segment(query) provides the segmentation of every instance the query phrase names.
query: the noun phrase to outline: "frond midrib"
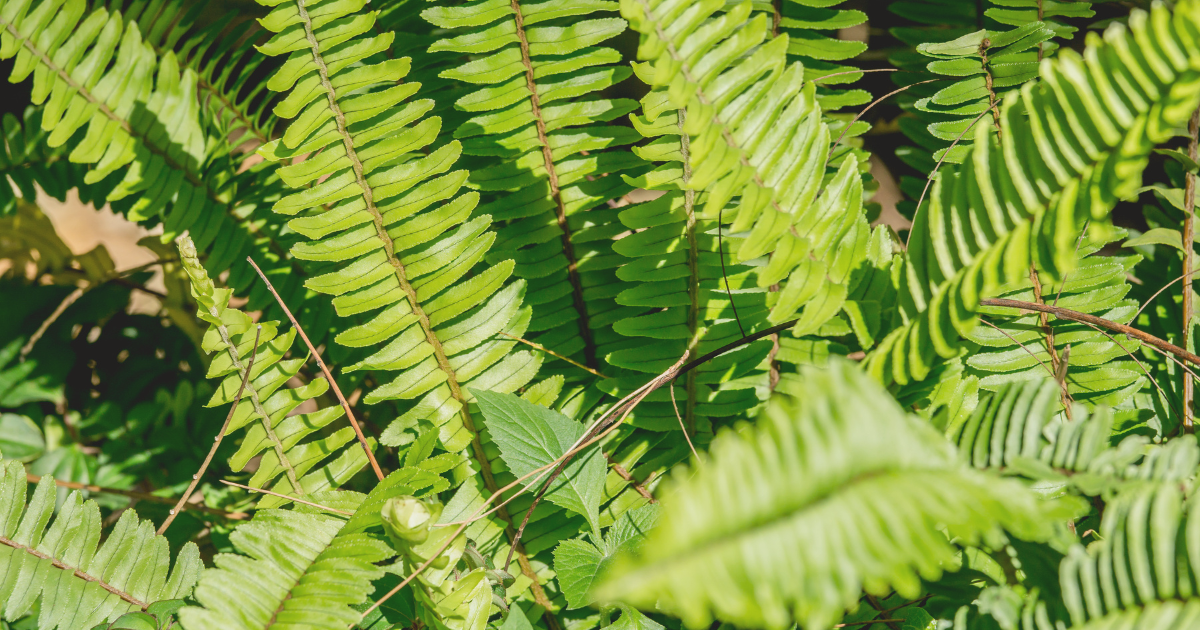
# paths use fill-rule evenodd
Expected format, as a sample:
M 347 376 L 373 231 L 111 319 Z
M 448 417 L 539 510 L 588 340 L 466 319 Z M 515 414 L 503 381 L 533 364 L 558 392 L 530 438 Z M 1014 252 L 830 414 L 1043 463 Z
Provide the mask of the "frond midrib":
M 696 191 L 690 189 L 689 184 L 692 175 L 690 161 L 690 138 L 683 130 L 686 114 L 686 108 L 678 110 L 678 126 L 680 130 L 680 145 L 682 161 L 684 208 L 687 219 L 685 228 L 688 244 L 688 256 L 689 274 L 688 294 L 690 302 L 687 321 L 690 338 L 687 347 L 689 355 L 695 352 L 701 341 L 700 311 L 699 296 L 700 290 L 698 245 L 696 235 L 696 220 L 694 211 Z M 698 370 L 688 370 L 685 384 L 687 398 L 684 417 L 686 431 L 695 431 L 695 407 L 697 403 L 697 382 Z
M 530 102 L 551 194 L 555 207 L 556 220 L 561 232 L 563 255 L 567 260 L 567 271 L 572 290 L 573 306 L 578 316 L 577 323 L 580 335 L 584 342 L 584 362 L 589 368 L 598 369 L 595 341 L 591 331 L 582 282 L 578 269 L 578 262 L 571 239 L 572 235 L 568 222 L 559 184 L 558 175 L 549 144 L 544 117 L 540 105 L 523 17 L 519 0 L 510 0 L 527 88 L 530 93 Z
M 419 301 L 415 290 L 409 282 L 404 265 L 396 256 L 394 243 L 385 229 L 382 216 L 374 202 L 372 189 L 365 176 L 362 163 L 354 147 L 354 142 L 347 129 L 344 115 L 337 101 L 336 92 L 329 78 L 304 0 L 295 0 L 308 43 L 340 137 L 351 163 L 357 185 L 361 188 L 366 208 L 370 212 L 377 236 L 383 244 L 388 263 L 394 268 L 394 274 L 434 352 L 439 368 L 447 377 L 447 384 L 454 399 L 460 403 L 460 413 L 464 426 L 471 434 L 472 451 L 489 492 L 496 493 L 499 488 L 469 409 L 468 403 L 443 347 Z M 506 533 L 517 552 L 518 561 L 523 571 L 531 580 L 539 604 L 549 603 L 513 529 L 512 518 L 502 505 L 496 512 L 504 521 Z
M 237 353 L 237 346 L 230 337 L 227 326 L 220 324 L 214 327 L 218 332 L 222 340 L 227 346 L 227 351 L 239 376 L 247 381 L 245 387 L 255 411 L 259 415 L 262 426 L 271 443 L 280 463 L 284 468 L 292 487 L 297 494 L 304 495 L 305 491 L 300 484 L 294 468 L 290 461 L 287 457 L 281 441 L 275 433 L 271 425 L 270 416 L 262 406 L 257 389 L 250 381 L 251 380 Z M 220 322 L 220 312 L 213 306 L 208 312 Z
M 0 534 L 0 543 L 38 558 L 48 561 L 54 566 L 63 570 L 71 571 L 73 575 L 88 582 L 94 583 L 110 593 L 116 595 L 126 602 L 137 606 L 143 611 L 147 609 L 149 604 L 141 601 L 129 594 L 115 587 L 98 577 L 66 564 L 55 557 L 42 553 L 31 547 L 16 542 Z

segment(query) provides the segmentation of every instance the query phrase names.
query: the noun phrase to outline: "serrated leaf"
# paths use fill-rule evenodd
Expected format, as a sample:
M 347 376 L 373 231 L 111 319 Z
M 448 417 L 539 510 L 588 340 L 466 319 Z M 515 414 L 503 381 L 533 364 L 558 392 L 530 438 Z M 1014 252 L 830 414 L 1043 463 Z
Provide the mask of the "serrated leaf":
M 584 434 L 585 427 L 557 412 L 521 399 L 515 395 L 473 390 L 493 439 L 500 449 L 501 457 L 514 475 L 522 476 L 559 458 Z M 603 456 L 599 448 L 590 448 L 574 457 L 548 489 L 546 499 L 587 518 L 594 532 L 599 533 L 599 506 L 604 488 L 605 466 Z

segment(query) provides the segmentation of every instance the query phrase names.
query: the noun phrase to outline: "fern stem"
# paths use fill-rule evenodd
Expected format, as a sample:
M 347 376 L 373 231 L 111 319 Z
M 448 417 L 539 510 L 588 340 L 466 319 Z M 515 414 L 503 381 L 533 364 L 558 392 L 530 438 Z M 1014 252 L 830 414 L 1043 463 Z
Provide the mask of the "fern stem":
M 98 577 L 89 574 L 77 568 L 72 567 L 49 555 L 43 553 L 33 548 L 16 542 L 0 534 L 0 543 L 10 547 L 27 553 L 40 559 L 50 562 L 54 567 L 71 572 L 77 577 L 83 580 L 94 583 L 110 593 L 116 595 L 123 600 L 138 607 L 144 611 L 148 608 L 149 604 L 137 599 L 131 595 L 114 587 Z
M 1189 275 L 1194 265 L 1194 222 L 1196 187 L 1196 174 L 1185 173 L 1184 207 L 1186 211 L 1183 234 L 1184 256 L 1183 264 L 1185 277 L 1182 292 L 1182 312 L 1183 326 L 1181 341 L 1184 348 L 1188 347 L 1194 307 L 1193 300 L 1192 279 Z M 1183 426 L 1186 433 L 1194 433 L 1192 404 L 1194 397 L 1194 381 L 1190 376 L 1184 376 L 1183 389 Z M 1189 123 L 1189 136 L 1188 155 L 1194 162 L 1197 158 L 1200 141 L 1200 108 L 1193 113 Z
M 1052 374 L 1056 379 L 1063 367 L 1063 362 L 1057 351 L 1054 330 L 1049 323 L 1049 314 L 1042 311 L 1039 315 L 1039 324 L 1043 332 L 1046 346 L 1051 362 Z M 1040 304 L 1044 304 L 1043 295 L 1043 288 L 1035 265 L 1030 265 L 1029 277 L 1033 287 L 1034 301 Z M 1071 400 L 1065 376 L 1058 382 L 1061 390 L 1060 398 L 1068 420 L 1072 420 L 1072 413 Z
M 243 489 L 253 493 L 260 493 L 287 499 L 294 502 L 306 505 L 330 512 L 347 516 L 353 516 L 354 513 L 329 507 L 309 501 L 301 499 L 285 494 L 276 492 L 263 488 L 257 488 L 222 479 L 218 480 L 223 484 Z
M 590 327 L 581 278 L 577 267 L 578 263 L 571 239 L 572 235 L 567 219 L 564 202 L 561 193 L 557 170 L 547 136 L 546 126 L 540 104 L 521 7 L 518 0 L 510 0 L 526 81 L 526 86 L 530 93 L 530 104 L 536 127 L 551 194 L 555 204 L 556 219 L 561 232 L 563 254 L 567 260 L 568 277 L 572 287 L 573 304 L 578 316 L 577 323 L 580 335 L 584 342 L 584 363 L 592 369 L 598 368 L 595 343 Z
M 690 137 L 682 130 L 686 120 L 686 109 L 680 109 L 678 115 L 678 126 L 680 130 L 682 163 L 683 167 L 684 209 L 687 218 L 686 229 L 689 252 L 688 261 L 690 274 L 688 292 L 690 303 L 688 315 L 688 329 L 691 337 L 687 347 L 688 353 L 694 353 L 700 342 L 702 332 L 699 325 L 700 317 L 699 294 L 699 257 L 696 233 L 696 220 L 694 209 L 696 192 L 689 187 L 692 174 L 690 162 Z M 695 424 L 694 411 L 697 392 L 696 376 L 694 372 L 689 372 L 686 379 L 686 393 L 684 431 L 695 433 Z
M 286 456 L 281 441 L 276 434 L 271 424 L 269 415 L 262 406 L 256 387 L 249 386 L 249 396 L 255 411 L 259 416 L 265 432 L 272 444 L 281 466 L 283 466 L 290 482 L 294 490 L 301 495 L 305 494 L 303 489 L 300 485 L 293 466 Z M 228 353 L 235 367 L 247 382 L 248 382 L 250 370 L 242 364 L 237 353 L 237 347 L 230 337 L 227 326 L 223 325 L 215 326 L 222 340 L 226 344 Z M 209 309 L 210 314 L 220 322 L 220 312 L 214 307 Z
M 395 252 L 395 244 L 385 228 L 382 216 L 374 201 L 373 190 L 365 176 L 364 169 L 346 125 L 346 121 L 313 30 L 313 24 L 306 7 L 306 0 L 296 0 L 299 15 L 330 109 L 367 209 L 371 215 L 377 236 L 383 245 L 387 259 L 393 268 L 394 274 L 412 309 L 433 351 L 439 367 L 447 376 L 447 384 L 453 397 L 460 405 L 460 413 L 464 426 L 472 434 L 472 450 L 487 489 L 494 492 L 497 487 L 491 467 L 469 409 L 468 403 L 443 347 L 418 299 L 416 292 L 408 279 L 407 271 Z M 505 509 L 497 512 L 505 522 L 505 530 L 518 554 L 518 561 L 524 574 L 531 579 L 535 601 L 546 609 L 548 619 L 553 619 L 549 612 L 552 606 L 516 537 L 511 518 Z M 556 622 L 549 621 L 552 630 L 558 630 Z

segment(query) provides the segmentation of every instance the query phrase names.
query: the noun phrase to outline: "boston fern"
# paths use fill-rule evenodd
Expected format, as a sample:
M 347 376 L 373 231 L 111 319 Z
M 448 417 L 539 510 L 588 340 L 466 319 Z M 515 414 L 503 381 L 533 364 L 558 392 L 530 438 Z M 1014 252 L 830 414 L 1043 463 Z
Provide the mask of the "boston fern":
M 134 629 L 681 630 L 685 628 L 1029 630 L 1200 628 L 1200 516 L 1191 512 L 1200 466 L 1196 427 L 1196 179 L 1200 174 L 1200 0 L 775 0 L 233 0 L 0 0 L 0 64 L 13 85 L 3 93 L 0 224 L 0 629 Z M 139 244 L 77 244 L 81 202 L 142 228 Z M 151 258 L 137 267 L 119 263 L 132 247 Z

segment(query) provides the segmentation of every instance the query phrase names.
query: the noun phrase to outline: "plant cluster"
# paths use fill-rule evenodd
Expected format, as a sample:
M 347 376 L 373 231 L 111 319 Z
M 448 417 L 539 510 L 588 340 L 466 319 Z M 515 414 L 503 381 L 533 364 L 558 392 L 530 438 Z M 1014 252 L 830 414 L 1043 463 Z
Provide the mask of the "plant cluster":
M 0 0 L 0 67 L 30 95 L 5 94 L 0 181 L 0 629 L 680 630 L 710 628 L 928 630 L 1168 630 L 1200 628 L 1200 514 L 1191 516 L 1200 468 L 1196 423 L 1195 179 L 1200 175 L 1200 0 L 256 0 Z M 39 206 L 72 197 L 144 227 L 153 263 L 119 270 L 105 246 L 74 252 Z M 879 165 L 896 172 L 902 200 L 881 220 Z

